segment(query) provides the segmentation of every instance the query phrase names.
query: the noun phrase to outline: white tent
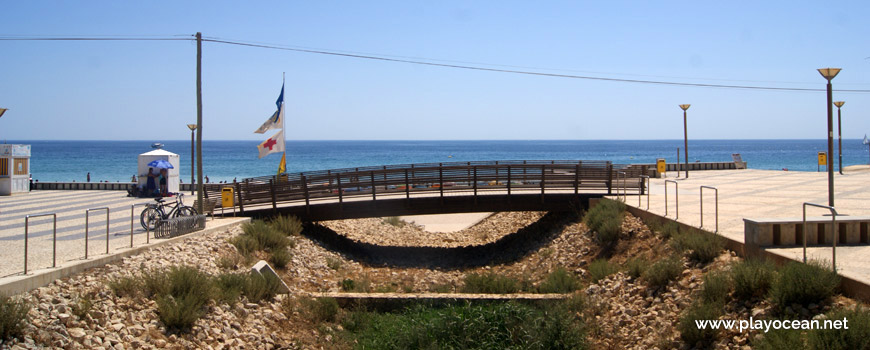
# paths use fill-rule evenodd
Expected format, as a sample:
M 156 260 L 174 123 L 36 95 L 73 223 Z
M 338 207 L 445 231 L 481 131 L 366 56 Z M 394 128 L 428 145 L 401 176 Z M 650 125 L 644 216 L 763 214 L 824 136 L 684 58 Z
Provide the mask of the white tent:
M 139 186 L 144 187 L 147 182 L 147 176 L 149 169 L 148 163 L 160 159 L 168 161 L 173 167 L 172 169 L 167 169 L 168 173 L 168 181 L 167 183 L 169 192 L 179 192 L 179 180 L 180 160 L 179 155 L 160 149 L 155 150 L 138 155 L 138 174 L 137 172 Z M 159 173 L 159 169 L 152 169 L 155 174 Z M 159 187 L 159 183 L 155 185 Z

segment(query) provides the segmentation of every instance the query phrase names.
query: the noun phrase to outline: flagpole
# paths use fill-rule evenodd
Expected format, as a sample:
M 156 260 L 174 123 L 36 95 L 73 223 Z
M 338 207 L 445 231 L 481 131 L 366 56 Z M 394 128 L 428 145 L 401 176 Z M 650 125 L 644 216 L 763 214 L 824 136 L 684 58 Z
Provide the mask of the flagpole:
M 281 159 L 285 161 L 285 172 L 286 170 L 286 133 L 285 124 L 286 114 L 286 110 L 284 110 L 284 102 L 282 99 L 281 111 L 285 115 L 281 118 L 282 124 L 281 128 L 284 133 L 283 134 L 284 152 Z M 286 81 L 286 72 L 282 72 L 282 90 L 285 85 Z

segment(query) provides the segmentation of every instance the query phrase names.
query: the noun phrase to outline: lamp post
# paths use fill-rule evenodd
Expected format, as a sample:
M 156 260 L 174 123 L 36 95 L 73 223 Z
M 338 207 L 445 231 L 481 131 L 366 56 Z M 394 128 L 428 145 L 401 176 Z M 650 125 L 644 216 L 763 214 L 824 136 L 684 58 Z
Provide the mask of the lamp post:
M 690 106 L 690 104 L 681 104 L 680 107 L 684 112 L 684 152 L 686 169 L 685 170 L 686 178 L 690 177 L 689 176 L 688 154 L 687 137 L 687 117 L 686 119 L 687 110 Z
M 838 167 L 840 175 L 843 175 L 842 164 L 842 134 L 841 113 L 840 108 L 844 105 L 845 101 L 835 101 L 834 104 L 838 109 L 838 152 L 839 160 Z
M 827 125 L 828 129 L 827 140 L 827 151 L 829 156 L 827 157 L 828 183 L 828 188 L 829 206 L 834 207 L 834 192 L 833 161 L 832 156 L 831 158 L 833 147 L 833 130 L 832 89 L 831 80 L 840 72 L 841 68 L 822 68 L 817 70 L 827 81 Z
M 191 131 L 191 185 L 190 183 L 191 189 L 191 195 L 194 195 L 195 185 L 196 184 L 194 178 L 195 171 L 194 153 L 195 149 L 194 142 L 194 132 L 197 128 L 197 124 L 187 124 L 187 126 Z

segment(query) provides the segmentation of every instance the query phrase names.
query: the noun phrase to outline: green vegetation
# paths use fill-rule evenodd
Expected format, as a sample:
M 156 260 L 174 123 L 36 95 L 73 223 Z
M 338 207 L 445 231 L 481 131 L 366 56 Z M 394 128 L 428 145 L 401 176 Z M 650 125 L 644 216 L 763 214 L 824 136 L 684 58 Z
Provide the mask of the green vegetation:
M 270 263 L 276 267 L 274 268 L 281 269 L 285 269 L 287 265 L 291 260 L 292 255 L 287 248 L 279 249 L 272 252 L 269 259 Z
M 341 283 L 341 290 L 345 292 L 368 293 L 372 291 L 371 285 L 371 281 L 368 276 L 364 276 L 357 281 L 352 279 L 344 279 Z
M 517 293 L 520 289 L 519 287 L 520 283 L 516 279 L 493 272 L 484 274 L 472 273 L 466 275 L 464 279 L 464 287 L 460 290 L 464 293 L 477 293 L 500 294 L 504 294 Z
M 691 347 L 703 348 L 710 345 L 717 337 L 719 330 L 709 328 L 699 329 L 695 321 L 700 320 L 717 320 L 722 309 L 722 304 L 715 303 L 695 302 L 682 315 L 677 326 L 682 340 Z
M 576 319 L 566 307 L 556 307 L 545 309 L 510 302 L 506 303 L 478 305 L 469 304 L 439 308 L 418 306 L 396 314 L 391 313 L 381 314 L 366 312 L 355 312 L 344 319 L 343 326 L 354 337 L 358 348 L 365 349 L 521 349 L 587 349 L 582 322 Z
M 134 297 L 140 294 L 143 284 L 140 280 L 130 276 L 126 276 L 108 280 L 107 283 L 108 286 L 117 297 Z
M 731 282 L 730 275 L 726 272 L 717 271 L 715 272 L 710 272 L 705 275 L 703 281 L 704 283 L 699 295 L 702 302 L 710 304 L 724 304 L 726 301 L 731 288 Z
M 302 222 L 294 216 L 280 215 L 272 218 L 269 224 L 271 226 L 277 231 L 289 236 L 298 236 L 301 232 L 303 228 Z
M 2 344 L 5 340 L 23 336 L 22 332 L 24 327 L 28 321 L 27 316 L 31 306 L 24 300 L 20 299 L 16 300 L 10 297 L 0 293 L 0 344 Z
M 430 286 L 429 291 L 436 293 L 450 293 L 454 291 L 454 287 L 452 284 L 448 283 L 444 283 L 440 284 L 434 284 Z
M 675 279 L 679 276 L 683 269 L 682 260 L 677 256 L 672 256 L 659 260 L 644 271 L 642 277 L 648 284 L 651 288 L 660 288 L 666 286 L 671 281 Z
M 541 283 L 538 289 L 539 293 L 570 293 L 580 288 L 580 281 L 576 278 L 574 274 L 561 267 L 559 267 L 548 275 L 546 279 Z
M 590 282 L 595 283 L 618 271 L 617 265 L 616 266 L 605 259 L 597 259 L 589 264 L 587 270 L 589 274 Z
M 859 307 L 844 309 L 836 309 L 827 313 L 823 319 L 817 320 L 823 327 L 825 320 L 836 321 L 848 320 L 848 329 L 816 329 L 803 331 L 790 329 L 776 329 L 764 334 L 763 338 L 753 343 L 753 348 L 762 350 L 787 349 L 802 349 L 823 350 L 870 349 L 870 311 L 864 310 Z M 792 318 L 783 321 L 792 322 Z
M 601 199 L 596 206 L 590 209 L 584 216 L 584 222 L 589 229 L 595 233 L 595 238 L 598 243 L 604 247 L 613 247 L 618 241 L 625 209 L 625 205 L 621 202 L 605 199 Z
M 745 301 L 766 296 L 776 276 L 775 265 L 769 261 L 756 259 L 747 259 L 740 262 L 733 264 L 731 268 L 731 278 L 733 281 L 735 298 Z
M 330 257 L 327 257 L 326 260 L 327 267 L 328 267 L 333 270 L 338 270 L 340 269 L 342 265 L 342 261 L 339 259 L 334 258 Z
M 771 286 L 769 294 L 770 300 L 777 311 L 781 313 L 792 304 L 797 304 L 805 306 L 812 303 L 819 304 L 832 296 L 839 285 L 840 279 L 836 273 L 829 269 L 821 261 L 810 261 L 806 264 L 795 262 L 789 262 L 780 269 L 778 276 Z
M 92 295 L 88 293 L 84 294 L 76 297 L 70 308 L 72 314 L 76 316 L 79 320 L 86 321 L 88 320 L 88 317 L 93 307 L 93 302 Z
M 393 216 L 389 217 L 383 218 L 382 223 L 390 225 L 396 227 L 402 227 L 406 225 L 407 224 L 403 219 L 402 221 L 399 217 Z
M 337 320 L 339 312 L 339 305 L 335 298 L 302 298 L 297 301 L 301 308 L 301 310 L 307 319 L 315 323 L 328 322 L 334 322 Z
M 245 257 L 240 254 L 236 252 L 231 251 L 220 255 L 217 261 L 217 266 L 222 269 L 227 270 L 235 270 L 245 262 Z
M 650 263 L 646 258 L 640 257 L 629 259 L 624 265 L 627 275 L 634 279 L 640 278 L 644 272 L 649 267 Z
M 683 232 L 672 235 L 671 245 L 677 251 L 684 252 L 689 259 L 698 262 L 706 264 L 714 260 L 721 252 L 724 246 L 724 240 L 719 236 L 699 232 L 697 233 Z
M 659 232 L 662 237 L 666 239 L 670 239 L 671 238 L 679 233 L 679 226 L 676 222 L 668 220 L 665 224 L 660 227 Z

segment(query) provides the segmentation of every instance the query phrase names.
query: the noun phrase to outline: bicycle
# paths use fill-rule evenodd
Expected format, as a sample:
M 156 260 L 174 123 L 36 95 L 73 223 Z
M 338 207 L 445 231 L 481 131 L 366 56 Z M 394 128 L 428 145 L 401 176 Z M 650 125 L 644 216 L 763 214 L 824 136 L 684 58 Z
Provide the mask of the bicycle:
M 183 216 L 192 216 L 198 214 L 195 208 L 183 204 L 183 194 L 179 192 L 176 196 L 176 200 L 174 205 L 172 204 L 165 203 L 163 198 L 159 197 L 154 199 L 157 203 L 156 204 L 152 203 L 146 204 L 146 208 L 140 213 L 140 222 L 143 228 L 150 231 L 155 230 L 161 222 L 161 220 Z M 171 208 L 172 209 L 167 212 L 167 208 Z

